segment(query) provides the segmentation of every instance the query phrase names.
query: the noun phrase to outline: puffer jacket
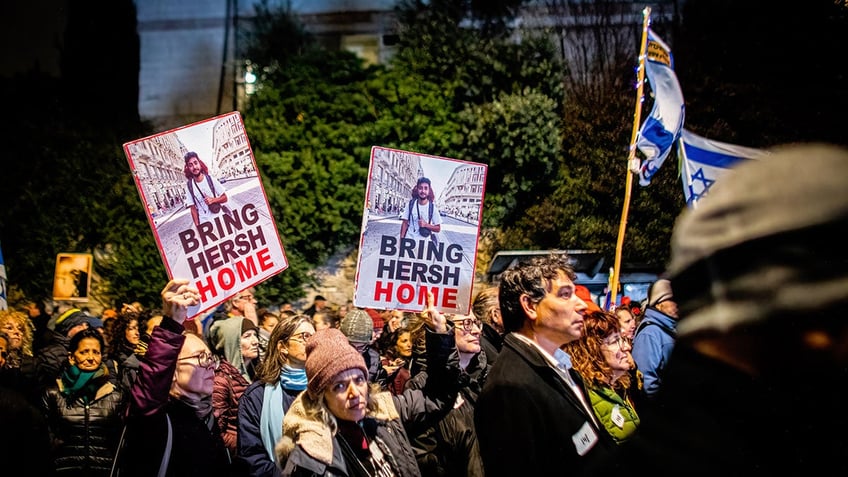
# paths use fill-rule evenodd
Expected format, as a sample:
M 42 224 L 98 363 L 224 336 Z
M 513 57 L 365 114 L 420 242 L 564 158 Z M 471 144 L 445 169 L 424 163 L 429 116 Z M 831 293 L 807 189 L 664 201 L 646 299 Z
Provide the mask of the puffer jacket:
M 309 417 L 303 405 L 301 394 L 291 406 L 284 420 L 284 436 L 277 446 L 278 464 L 282 464 L 282 476 L 358 477 L 367 475 L 361 465 L 357 465 L 354 458 L 346 456 L 342 446 L 339 442 L 340 436 L 332 434 L 328 426 Z M 372 412 L 361 423 L 366 434 L 376 438 L 381 450 L 397 476 L 412 477 L 420 477 L 419 469 L 406 434 L 399 414 L 392 401 L 393 397 L 389 392 L 383 392 L 371 397 L 377 404 L 377 410 Z
M 587 385 L 590 401 L 596 416 L 615 442 L 620 444 L 626 441 L 637 429 L 641 420 L 631 402 L 621 397 L 614 390 L 607 386 L 595 386 Z
M 222 436 L 225 445 L 229 451 L 231 457 L 236 456 L 237 450 L 238 411 L 239 401 L 249 384 L 237 369 L 226 360 L 221 360 L 220 364 L 215 373 L 212 398 L 213 412 Z
M 65 476 L 108 476 L 110 472 L 123 427 L 123 417 L 127 399 L 121 388 L 110 382 L 107 376 L 99 377 L 103 382 L 90 403 L 86 404 L 81 397 L 70 398 L 62 394 L 63 385 L 60 379 L 53 385 L 45 389 L 42 399 L 42 404 L 54 442 L 54 458 L 57 474 Z

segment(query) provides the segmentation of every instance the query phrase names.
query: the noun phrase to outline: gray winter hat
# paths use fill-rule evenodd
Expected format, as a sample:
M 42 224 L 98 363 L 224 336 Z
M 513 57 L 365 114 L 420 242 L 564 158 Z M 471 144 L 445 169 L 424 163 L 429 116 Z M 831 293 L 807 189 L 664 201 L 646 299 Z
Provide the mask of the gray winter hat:
M 673 300 L 674 296 L 672 291 L 671 282 L 667 279 L 659 279 L 650 286 L 648 294 L 648 306 L 654 307 L 664 301 Z
M 373 329 L 373 322 L 370 316 L 364 311 L 355 307 L 346 314 L 341 323 L 339 329 L 351 342 L 370 343 L 372 339 Z
M 848 254 L 843 230 L 848 229 L 848 150 L 828 145 L 810 144 L 781 147 L 760 159 L 747 161 L 725 174 L 695 208 L 683 211 L 673 231 L 669 272 L 681 318 L 678 327 L 678 337 L 702 331 L 726 331 L 734 327 L 762 322 L 775 317 L 808 315 L 848 304 Z

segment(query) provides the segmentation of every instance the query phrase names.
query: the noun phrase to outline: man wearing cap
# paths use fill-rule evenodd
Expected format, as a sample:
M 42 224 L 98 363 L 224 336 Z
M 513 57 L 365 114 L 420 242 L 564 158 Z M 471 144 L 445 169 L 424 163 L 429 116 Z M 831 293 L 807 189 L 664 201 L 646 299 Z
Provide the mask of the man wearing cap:
M 671 282 L 667 279 L 662 278 L 654 282 L 649 289 L 647 306 L 643 318 L 638 327 L 633 341 L 631 353 L 638 369 L 642 373 L 643 379 L 642 397 L 652 399 L 661 387 L 663 370 L 667 364 L 670 355 L 675 342 L 678 313 L 671 286 Z
M 37 369 L 38 381 L 43 384 L 52 383 L 60 374 L 61 370 L 68 358 L 70 339 L 79 332 L 90 327 L 90 321 L 96 319 L 77 308 L 71 308 L 57 317 L 52 333 L 48 333 L 45 344 L 37 354 Z
M 848 381 L 848 257 L 844 231 L 848 229 L 848 149 L 816 144 L 779 147 L 759 160 L 745 161 L 723 176 L 695 208 L 684 211 L 673 228 L 669 274 L 680 311 L 677 341 L 664 374 L 663 387 L 653 404 L 639 411 L 643 425 L 626 448 L 622 447 L 610 472 L 597 475 L 675 475 L 700 476 L 848 475 L 848 415 L 841 386 Z
M 441 313 L 429 308 L 427 340 L 428 359 L 433 370 L 424 389 L 406 389 L 402 395 L 395 396 L 368 382 L 367 369 L 361 354 L 348 343 L 348 339 L 339 329 L 331 328 L 317 331 L 307 342 L 306 372 L 308 380 L 307 391 L 298 396 L 285 415 L 283 423 L 283 437 L 276 446 L 277 461 L 284 477 L 293 475 L 346 476 L 367 475 L 416 477 L 421 475 L 408 437 L 406 426 L 427 424 L 450 409 L 456 397 L 459 368 L 453 335 Z

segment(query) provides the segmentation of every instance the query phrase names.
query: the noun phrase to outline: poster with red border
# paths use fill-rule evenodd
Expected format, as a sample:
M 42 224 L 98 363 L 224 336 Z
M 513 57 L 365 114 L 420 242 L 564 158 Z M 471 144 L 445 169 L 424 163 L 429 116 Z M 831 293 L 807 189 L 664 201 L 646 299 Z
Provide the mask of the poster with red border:
M 433 292 L 436 307 L 443 313 L 468 314 L 470 308 L 487 170 L 488 165 L 407 151 L 373 146 L 371 154 L 354 291 L 354 306 L 419 312 L 425 308 L 427 292 Z
M 126 143 L 123 147 L 160 252 L 170 278 L 187 278 L 200 292 L 200 304 L 189 308 L 189 318 L 193 318 L 216 307 L 243 290 L 256 285 L 287 268 L 288 264 L 275 221 L 271 212 L 240 113 L 232 112 Z

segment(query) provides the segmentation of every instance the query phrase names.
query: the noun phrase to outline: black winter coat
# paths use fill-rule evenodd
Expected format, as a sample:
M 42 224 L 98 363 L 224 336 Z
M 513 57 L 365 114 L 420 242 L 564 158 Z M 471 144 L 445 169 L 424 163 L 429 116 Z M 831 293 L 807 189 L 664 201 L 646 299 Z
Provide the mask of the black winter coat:
M 63 387 L 61 380 L 44 390 L 42 402 L 54 443 L 53 454 L 57 475 L 66 476 L 108 476 L 110 472 L 123 427 L 123 416 L 127 400 L 124 392 L 105 377 L 100 378 L 103 382 L 90 403 L 86 404 L 81 397 L 67 397 L 60 391 Z
M 411 435 L 410 439 L 423 477 L 476 477 L 484 475 L 474 424 L 474 407 L 484 384 L 490 367 L 485 352 L 481 351 L 474 357 L 460 376 L 460 388 L 457 400 L 448 414 L 435 425 L 417 435 Z M 421 372 L 407 381 L 407 388 L 418 388 L 427 380 L 426 372 Z

